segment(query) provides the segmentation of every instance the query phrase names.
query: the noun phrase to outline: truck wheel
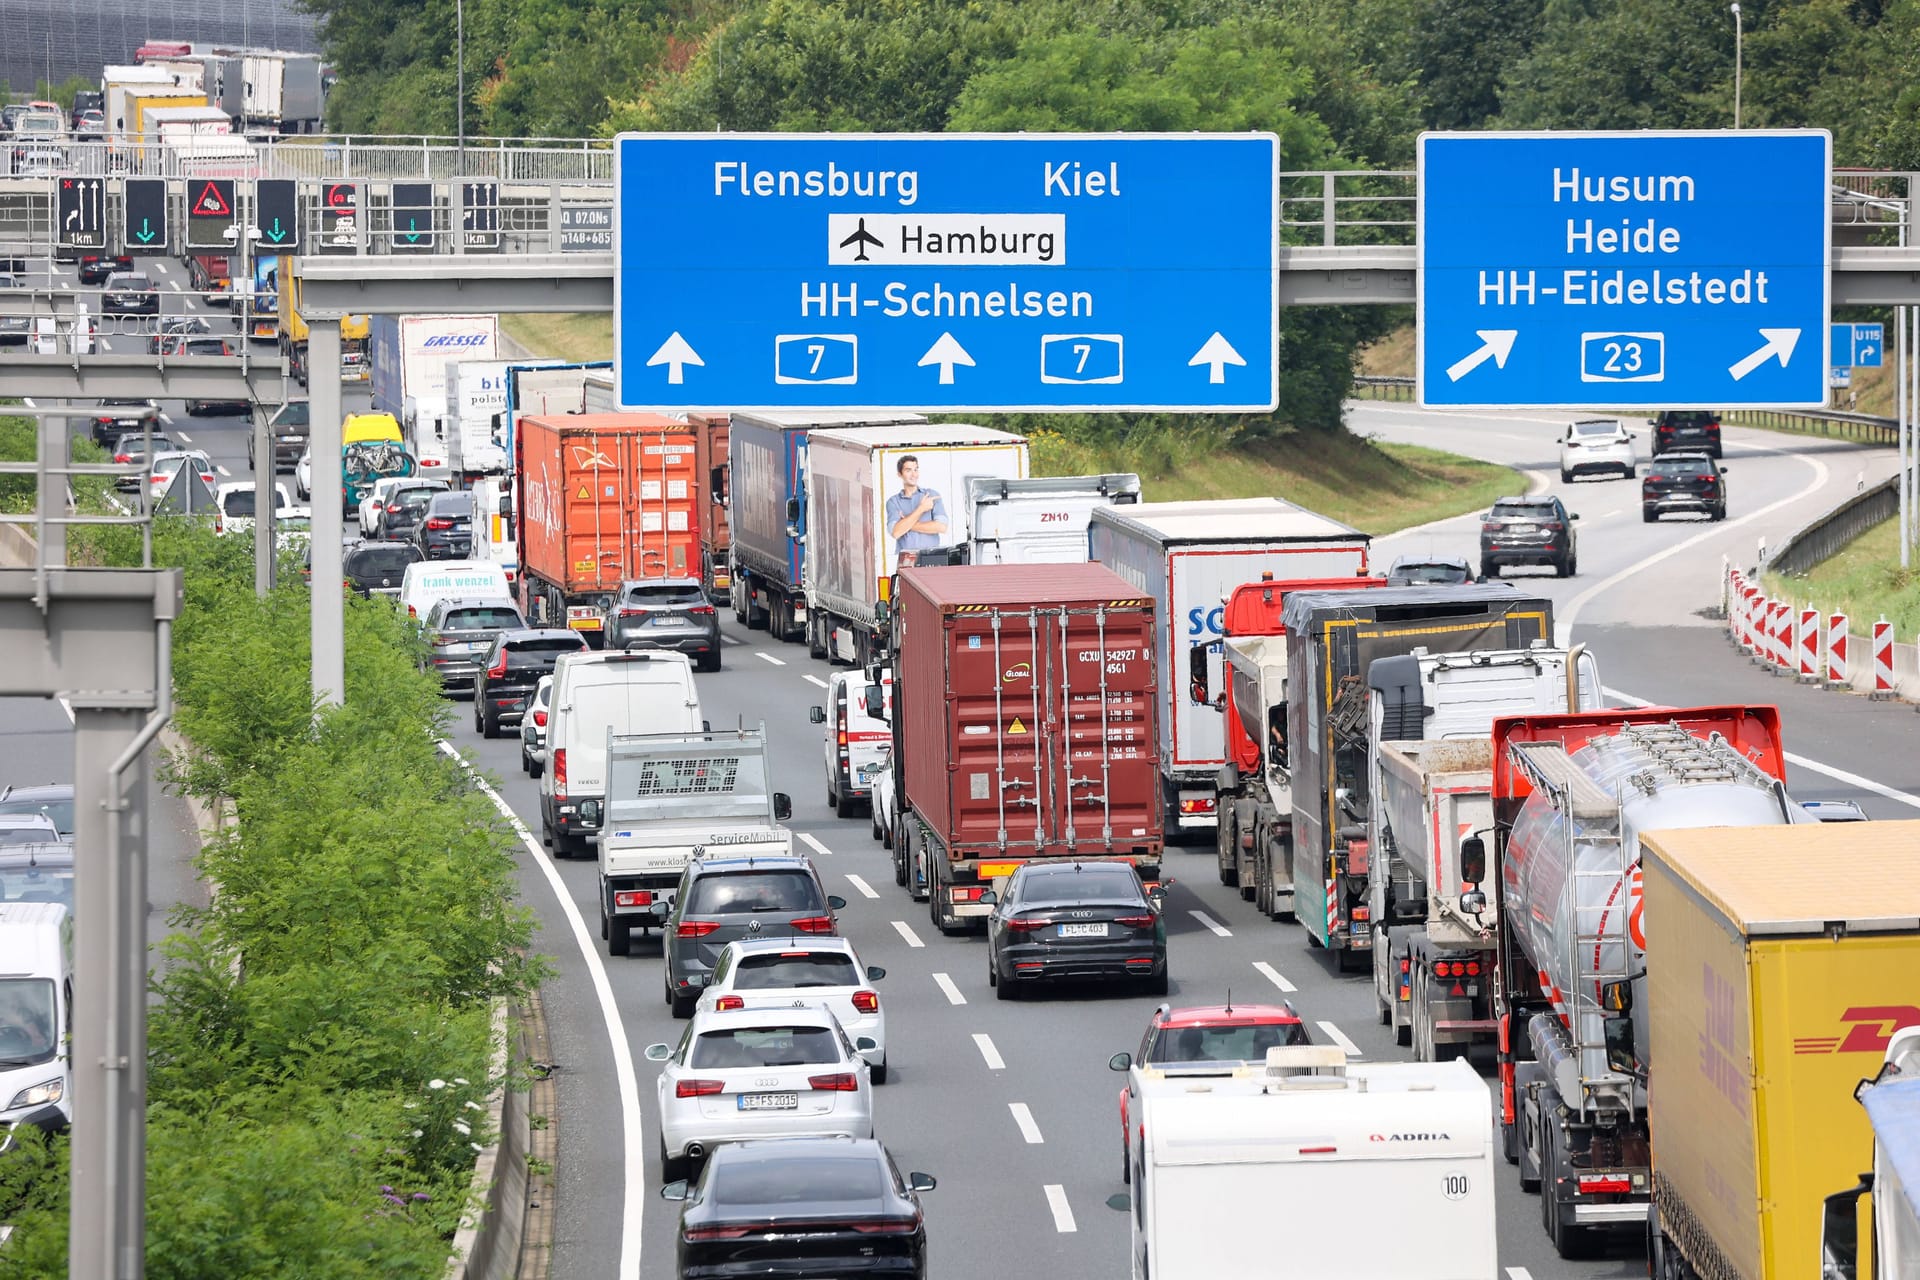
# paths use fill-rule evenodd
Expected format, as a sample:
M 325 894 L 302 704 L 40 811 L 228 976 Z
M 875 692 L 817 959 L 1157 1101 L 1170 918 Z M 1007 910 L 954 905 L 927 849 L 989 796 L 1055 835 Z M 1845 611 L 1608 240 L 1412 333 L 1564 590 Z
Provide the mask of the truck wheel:
M 630 954 L 631 946 L 630 923 L 617 918 L 609 918 L 606 925 L 606 938 L 608 945 L 608 955 L 618 957 L 624 957 Z
M 806 624 L 807 651 L 810 658 L 823 660 L 828 659 L 829 655 L 824 629 L 816 615 L 810 612 Z
M 1565 1198 L 1558 1188 L 1569 1167 L 1555 1131 L 1550 1127 L 1544 1135 L 1543 1145 L 1546 1152 L 1545 1172 L 1541 1190 L 1543 1223 L 1559 1254 L 1565 1260 L 1583 1260 L 1594 1256 L 1597 1232 L 1592 1228 L 1562 1222 L 1561 1207 Z
M 1517 1063 L 1515 1075 L 1515 1145 L 1519 1187 L 1525 1194 L 1540 1190 L 1541 1156 L 1539 1136 L 1529 1132 L 1529 1123 L 1526 1111 L 1526 1100 L 1536 1088 L 1545 1087 L 1548 1078 L 1544 1069 L 1535 1062 Z
M 897 886 L 905 888 L 907 884 L 907 874 L 903 851 L 897 844 L 889 840 L 889 845 L 892 849 L 891 861 L 893 866 L 894 880 Z
M 1242 884 L 1234 846 L 1236 823 L 1225 813 L 1221 813 L 1217 829 L 1216 854 L 1218 875 L 1221 885 L 1232 886 Z

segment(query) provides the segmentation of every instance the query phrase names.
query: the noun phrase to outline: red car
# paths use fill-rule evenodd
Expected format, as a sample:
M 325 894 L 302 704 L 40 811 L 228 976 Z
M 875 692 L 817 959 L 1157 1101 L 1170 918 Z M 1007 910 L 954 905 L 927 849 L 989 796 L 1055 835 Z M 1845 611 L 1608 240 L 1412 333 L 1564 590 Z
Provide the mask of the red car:
M 1131 1103 L 1144 1070 L 1203 1075 L 1229 1073 L 1246 1068 L 1263 1069 L 1268 1049 L 1312 1043 L 1306 1027 L 1290 1003 L 1184 1007 L 1176 1010 L 1162 1003 L 1153 1013 L 1136 1056 L 1123 1052 L 1110 1059 L 1109 1069 L 1128 1072 L 1128 1085 L 1118 1093 L 1123 1154 L 1123 1183 L 1131 1180 Z

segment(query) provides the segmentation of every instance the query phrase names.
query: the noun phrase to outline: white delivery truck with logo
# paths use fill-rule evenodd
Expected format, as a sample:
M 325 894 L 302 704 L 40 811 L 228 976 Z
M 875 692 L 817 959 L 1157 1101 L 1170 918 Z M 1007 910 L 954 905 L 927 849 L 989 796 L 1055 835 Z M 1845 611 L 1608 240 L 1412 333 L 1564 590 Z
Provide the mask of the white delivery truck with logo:
M 1222 716 L 1207 691 L 1221 689 L 1224 601 L 1236 588 L 1269 572 L 1277 580 L 1335 578 L 1367 574 L 1370 536 L 1276 497 L 1098 507 L 1092 511 L 1088 534 L 1090 555 L 1154 600 L 1160 631 L 1156 646 L 1160 684 L 1159 750 L 1169 839 L 1177 832 L 1211 831 L 1217 824 L 1217 774 L 1226 757 Z M 1204 650 L 1208 677 L 1204 686 L 1189 678 L 1196 649 Z
M 1141 502 L 1141 484 L 1137 473 L 1113 473 L 1095 475 L 1034 477 L 1023 479 L 975 476 L 968 481 L 966 494 L 970 529 L 967 562 L 978 564 L 1029 563 L 1085 563 L 1088 559 L 1087 530 L 1095 507 L 1134 505 Z
M 504 475 L 508 468 L 503 417 L 507 409 L 508 369 L 558 366 L 560 361 L 523 361 L 473 359 L 463 358 L 446 361 L 444 379 L 445 395 L 444 436 L 448 470 L 470 482 L 481 475 Z
M 1142 1082 L 1130 1151 L 1132 1280 L 1266 1280 L 1274 1276 L 1339 1277 L 1343 1280 L 1494 1280 L 1498 1276 L 1494 1184 L 1494 1133 L 1485 1084 L 1465 1062 L 1349 1064 L 1342 1049 L 1304 1044 L 1269 1049 L 1263 1069 L 1223 1063 L 1217 1073 L 1172 1072 Z
M 391 413 L 402 425 L 406 445 L 417 461 L 420 476 L 449 479 L 447 368 L 451 361 L 494 360 L 498 355 L 498 316 L 486 315 L 371 316 L 369 341 L 372 364 L 371 390 L 373 411 Z

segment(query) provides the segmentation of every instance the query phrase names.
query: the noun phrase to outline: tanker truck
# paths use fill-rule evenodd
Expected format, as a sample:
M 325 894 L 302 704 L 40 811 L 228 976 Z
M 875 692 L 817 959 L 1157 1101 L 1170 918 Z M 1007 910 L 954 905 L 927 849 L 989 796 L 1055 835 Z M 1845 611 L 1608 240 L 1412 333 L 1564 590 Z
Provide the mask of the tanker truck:
M 1705 827 L 1751 827 L 1817 821 L 1786 795 L 1778 711 L 1771 706 L 1656 708 L 1500 718 L 1494 722 L 1492 762 L 1498 912 L 1495 987 L 1503 1154 L 1518 1166 L 1521 1189 L 1540 1192 L 1542 1225 L 1562 1258 L 1586 1257 L 1613 1231 L 1646 1232 L 1652 1177 L 1645 1074 L 1614 1067 L 1608 1055 L 1608 1018 L 1631 1011 L 1635 1043 L 1646 1045 L 1646 945 L 1640 902 L 1639 833 Z M 1466 895 L 1461 906 L 1471 911 L 1477 895 Z

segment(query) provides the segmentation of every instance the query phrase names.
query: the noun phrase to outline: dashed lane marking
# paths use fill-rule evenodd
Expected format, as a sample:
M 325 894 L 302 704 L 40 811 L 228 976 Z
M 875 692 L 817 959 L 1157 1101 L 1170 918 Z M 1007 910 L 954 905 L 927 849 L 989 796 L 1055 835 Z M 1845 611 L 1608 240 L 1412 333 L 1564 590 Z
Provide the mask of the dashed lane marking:
M 746 642 L 744 642 L 726 633 L 722 633 L 721 638 L 722 645 L 737 646 Z
M 1026 1103 L 1009 1103 L 1009 1109 L 1026 1142 L 1031 1145 L 1044 1144 L 1044 1139 Z
M 829 687 L 826 681 L 811 673 L 806 673 L 803 677 L 806 681 L 820 688 L 825 689 Z
M 881 895 L 874 889 L 860 876 L 856 874 L 848 873 L 846 877 L 858 892 L 868 899 L 878 899 Z
M 973 1033 L 972 1038 L 990 1070 L 1004 1070 L 1006 1064 L 994 1044 L 990 1036 L 985 1033 Z
M 951 1005 L 963 1005 L 968 1002 L 948 974 L 941 972 L 932 973 L 932 978 L 940 988 Z
M 1053 1217 L 1056 1229 L 1059 1233 L 1077 1233 L 1077 1226 L 1063 1187 L 1059 1184 L 1045 1184 L 1044 1189 Z
M 1291 993 L 1297 990 L 1294 984 L 1272 967 L 1267 961 L 1255 961 L 1252 966 L 1270 981 L 1284 993 Z
M 798 837 L 818 854 L 824 856 L 832 856 L 832 850 L 828 848 L 816 838 L 809 833 L 801 832 Z
M 1625 509 L 1616 509 L 1602 514 L 1599 518 L 1604 519 L 1609 519 L 1621 515 Z
M 231 477 L 232 473 L 224 464 L 216 464 L 216 469 L 219 474 L 225 477 Z
M 1319 1021 L 1316 1025 L 1333 1042 L 1351 1056 L 1359 1056 L 1362 1052 L 1353 1041 L 1333 1023 L 1328 1021 Z
M 763 651 L 755 651 L 755 656 L 768 663 L 777 666 L 786 666 L 785 661 L 781 659 Z
M 191 444 L 193 442 L 192 437 L 183 432 L 176 432 L 175 435 L 177 439 L 183 443 Z
M 1233 932 L 1203 911 L 1192 910 L 1188 913 L 1203 926 L 1219 937 L 1231 937 Z
M 1529 1269 L 1521 1266 L 1510 1266 L 1504 1269 L 1508 1280 L 1532 1280 Z
M 911 948 L 923 948 L 925 944 L 904 921 L 896 920 L 891 922 L 894 928 Z

